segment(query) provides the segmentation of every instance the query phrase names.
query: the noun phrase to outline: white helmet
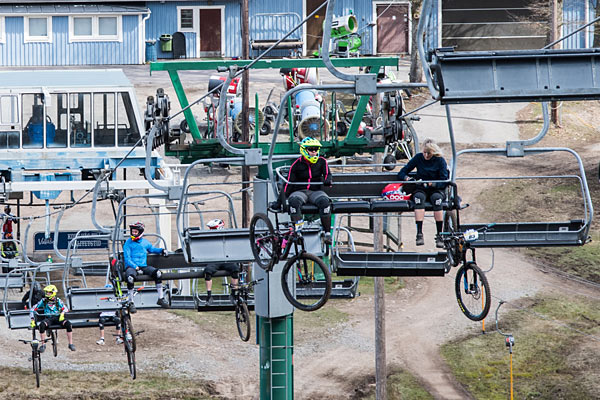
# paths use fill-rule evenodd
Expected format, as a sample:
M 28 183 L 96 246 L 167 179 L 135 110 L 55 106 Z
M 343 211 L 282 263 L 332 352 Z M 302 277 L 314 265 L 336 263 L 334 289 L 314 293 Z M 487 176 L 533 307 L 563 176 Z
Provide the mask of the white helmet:
M 219 219 L 212 219 L 214 220 L 210 220 L 207 224 L 207 227 L 212 230 L 219 230 L 224 229 L 225 224 L 223 220 Z

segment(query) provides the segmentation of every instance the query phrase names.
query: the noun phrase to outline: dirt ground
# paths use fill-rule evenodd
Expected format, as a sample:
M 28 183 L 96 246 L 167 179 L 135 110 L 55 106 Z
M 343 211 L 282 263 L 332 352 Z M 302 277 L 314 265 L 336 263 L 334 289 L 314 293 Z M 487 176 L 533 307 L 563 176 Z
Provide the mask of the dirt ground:
M 241 342 L 237 336 L 233 314 L 207 315 L 201 325 L 171 311 L 138 311 L 133 320 L 137 329 L 146 331 L 138 338 L 138 374 L 164 373 L 173 377 L 181 377 L 211 383 L 214 398 L 239 399 L 259 398 L 259 349 L 253 338 L 247 343 Z M 440 345 L 463 335 L 482 331 L 482 324 L 472 322 L 462 315 L 456 303 L 454 291 L 454 270 L 443 278 L 407 278 L 403 289 L 385 296 L 386 357 L 388 365 L 396 365 L 409 370 L 436 399 L 464 399 L 470 396 L 453 377 L 439 354 Z M 333 300 L 324 308 L 334 308 L 347 315 L 345 319 L 330 326 L 316 323 L 311 319 L 295 318 L 294 389 L 296 399 L 351 399 L 365 381 L 365 377 L 375 375 L 374 300 L 372 295 L 364 294 L 352 300 Z M 568 281 L 545 270 L 543 265 L 527 258 L 519 251 L 502 249 L 495 251 L 493 269 L 487 273 L 493 295 L 492 310 L 496 308 L 499 300 L 511 301 L 543 292 L 569 293 L 573 290 L 597 296 L 597 291 L 579 283 Z M 61 337 L 61 350 L 57 358 L 45 357 L 46 369 L 71 371 L 117 371 L 127 375 L 125 359 L 121 348 L 112 344 L 111 329 L 107 328 L 107 345 L 96 346 L 97 329 L 82 329 L 75 332 L 76 353 L 66 352 L 66 338 Z M 29 368 L 26 347 L 17 341 L 26 331 L 9 331 L 4 320 L 0 320 L 0 366 Z M 597 135 L 583 138 L 566 138 L 550 134 L 545 143 L 571 146 L 581 153 L 588 171 L 596 171 L 595 156 L 600 143 Z M 484 159 L 461 169 L 464 174 L 495 173 L 504 166 L 493 159 Z M 487 187 L 482 185 L 462 185 L 461 194 L 464 201 L 472 203 Z M 233 167 L 227 170 L 214 168 L 210 179 L 235 180 L 240 170 Z M 157 85 L 154 78 L 139 76 L 138 101 Z M 405 251 L 414 251 L 411 215 L 402 222 L 405 229 Z M 426 250 L 435 251 L 433 240 L 435 225 L 429 217 L 425 222 Z M 192 97 L 204 91 L 202 77 L 186 73 L 185 77 L 199 82 L 188 95 Z M 470 219 L 485 219 L 485 208 L 474 205 L 470 209 Z M 491 251 L 481 250 L 479 260 L 482 265 L 491 265 Z M 597 127 L 600 113 L 586 115 L 586 123 Z M 485 331 L 493 335 L 493 312 L 485 321 Z M 530 166 L 522 163 L 516 170 L 526 175 Z M 110 210 L 103 209 L 103 217 L 110 220 Z M 567 125 L 570 115 L 564 115 L 563 123 Z

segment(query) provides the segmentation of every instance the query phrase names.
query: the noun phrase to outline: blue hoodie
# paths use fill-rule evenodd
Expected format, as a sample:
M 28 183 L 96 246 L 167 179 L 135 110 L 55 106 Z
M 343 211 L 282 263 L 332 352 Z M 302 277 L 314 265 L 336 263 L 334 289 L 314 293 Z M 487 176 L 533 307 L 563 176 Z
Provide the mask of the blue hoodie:
M 138 267 L 142 268 L 147 266 L 147 253 L 159 254 L 163 254 L 163 249 L 154 247 L 152 245 L 149 241 L 143 238 L 136 240 L 129 238 L 123 246 L 125 266 L 125 269 L 130 268 L 136 269 Z

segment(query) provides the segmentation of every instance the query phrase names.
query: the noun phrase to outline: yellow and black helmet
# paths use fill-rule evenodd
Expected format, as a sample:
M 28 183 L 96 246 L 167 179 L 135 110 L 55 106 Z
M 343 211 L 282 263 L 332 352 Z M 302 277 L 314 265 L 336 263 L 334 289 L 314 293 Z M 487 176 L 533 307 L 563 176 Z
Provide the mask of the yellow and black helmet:
M 305 137 L 300 144 L 300 153 L 305 159 L 311 163 L 316 163 L 319 157 L 319 151 L 322 146 L 319 140 L 309 137 Z
M 58 290 L 56 286 L 54 285 L 49 285 L 45 287 L 44 288 L 45 297 L 49 300 L 53 300 L 55 299 L 58 292 Z

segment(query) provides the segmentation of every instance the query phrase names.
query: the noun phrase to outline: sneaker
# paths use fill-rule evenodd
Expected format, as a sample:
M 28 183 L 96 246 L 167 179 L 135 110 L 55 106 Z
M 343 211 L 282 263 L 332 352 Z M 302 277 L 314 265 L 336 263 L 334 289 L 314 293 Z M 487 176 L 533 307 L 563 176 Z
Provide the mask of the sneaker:
M 137 311 L 134 303 L 132 302 L 130 302 L 128 308 L 129 306 L 129 312 L 132 314 L 136 313 Z
M 105 345 L 105 341 L 104 338 L 100 338 L 97 342 L 96 340 L 96 344 L 99 345 Z
M 444 248 L 444 242 L 441 236 L 438 234 L 436 237 L 436 248 Z
M 123 343 L 123 339 L 119 336 L 118 338 L 117 336 L 116 343 L 117 344 L 121 344 Z
M 69 344 L 68 347 L 71 351 L 76 351 L 76 349 L 74 345 L 75 344 Z
M 45 349 L 46 349 L 46 345 L 44 344 L 42 344 L 38 349 L 39 353 L 44 353 Z
M 163 308 L 169 308 L 169 303 L 168 305 L 167 301 L 163 298 L 160 299 L 159 298 L 156 304 L 162 307 Z
M 416 244 L 417 246 L 421 246 L 424 245 L 424 237 L 422 233 L 416 235 Z
M 214 302 L 213 298 L 211 297 L 213 296 L 208 296 L 206 300 L 205 305 L 209 306 L 213 304 Z
M 324 237 L 324 242 L 326 245 L 330 245 L 332 244 L 332 240 L 331 233 L 329 232 L 325 232 Z

